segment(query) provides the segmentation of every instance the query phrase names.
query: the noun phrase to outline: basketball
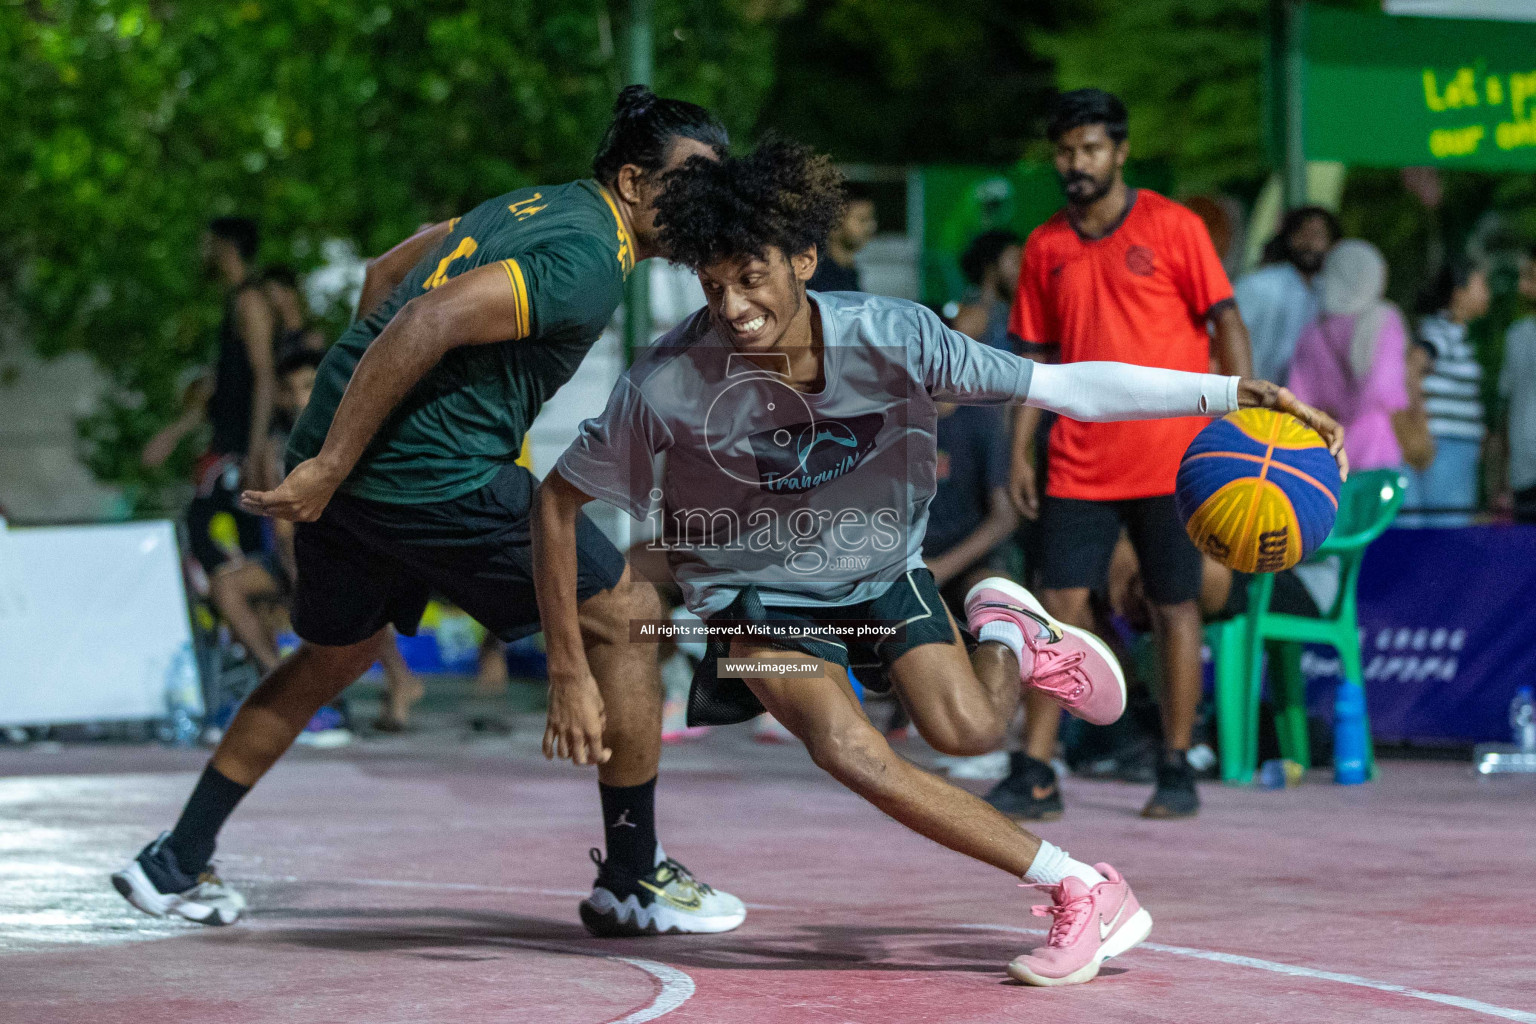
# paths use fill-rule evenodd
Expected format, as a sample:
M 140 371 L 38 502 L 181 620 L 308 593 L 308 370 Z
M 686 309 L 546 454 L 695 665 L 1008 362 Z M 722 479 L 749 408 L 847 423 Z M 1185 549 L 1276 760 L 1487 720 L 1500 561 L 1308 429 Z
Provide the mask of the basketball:
M 1290 568 L 1314 552 L 1329 534 L 1337 514 L 1341 481 L 1337 465 L 1320 435 L 1290 414 L 1258 408 L 1240 410 L 1210 424 L 1197 435 L 1183 456 L 1176 482 L 1176 503 L 1188 533 L 1199 549 L 1232 569 L 1250 573 L 1274 573 Z

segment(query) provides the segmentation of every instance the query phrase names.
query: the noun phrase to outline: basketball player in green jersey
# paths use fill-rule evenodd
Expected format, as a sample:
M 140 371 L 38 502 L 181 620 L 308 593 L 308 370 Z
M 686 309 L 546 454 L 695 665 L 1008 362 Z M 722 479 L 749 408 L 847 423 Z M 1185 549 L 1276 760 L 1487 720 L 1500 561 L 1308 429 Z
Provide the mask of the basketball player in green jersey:
M 299 572 L 291 619 L 304 643 L 246 699 L 175 824 L 112 878 L 116 889 L 140 910 L 211 924 L 232 924 L 246 905 L 242 896 L 209 869 L 217 834 L 236 804 L 289 747 L 312 715 L 369 667 L 389 626 L 413 635 L 431 592 L 440 592 L 505 641 L 538 631 L 528 520 L 535 478 L 516 462 L 525 432 L 545 400 L 570 378 L 621 302 L 624 280 L 637 261 L 658 254 L 653 204 L 664 177 L 692 156 L 724 155 L 727 134 L 706 110 L 632 86 L 622 92 L 589 180 L 514 191 L 414 236 L 370 264 L 355 323 L 324 357 L 309 405 L 290 436 L 287 478 L 274 490 L 243 495 L 248 510 L 298 522 L 295 543 Z M 595 680 L 589 692 L 565 687 L 550 699 L 605 709 L 602 750 L 565 751 L 579 763 L 597 765 L 608 847 L 592 895 L 581 903 L 581 918 L 595 935 L 730 931 L 746 916 L 742 902 L 699 881 L 662 851 L 655 834 L 653 797 L 660 751 L 660 687 L 654 647 L 628 643 L 629 621 L 663 614 L 652 585 L 632 580 L 621 554 L 585 519 L 577 536 L 581 625 Z

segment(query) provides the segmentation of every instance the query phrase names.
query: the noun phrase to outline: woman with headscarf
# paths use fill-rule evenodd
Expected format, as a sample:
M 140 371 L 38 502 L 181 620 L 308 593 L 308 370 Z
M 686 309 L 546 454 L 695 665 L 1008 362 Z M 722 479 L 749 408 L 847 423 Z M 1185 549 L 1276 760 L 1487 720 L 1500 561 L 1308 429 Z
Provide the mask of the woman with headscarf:
M 1406 358 L 1406 333 L 1402 315 L 1395 306 L 1384 300 L 1387 266 L 1380 252 L 1368 242 L 1353 239 L 1341 241 L 1328 252 L 1317 280 L 1320 316 L 1302 331 L 1287 384 L 1299 399 L 1331 413 L 1345 428 L 1345 446 L 1352 469 L 1394 468 L 1404 464 L 1404 454 L 1393 425 L 1394 415 L 1410 408 L 1410 398 Z

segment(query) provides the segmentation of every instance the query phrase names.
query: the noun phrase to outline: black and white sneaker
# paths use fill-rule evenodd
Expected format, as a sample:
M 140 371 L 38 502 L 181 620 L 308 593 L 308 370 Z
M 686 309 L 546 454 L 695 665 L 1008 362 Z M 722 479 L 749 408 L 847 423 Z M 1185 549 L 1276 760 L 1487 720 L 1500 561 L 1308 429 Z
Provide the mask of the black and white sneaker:
M 1058 779 L 1052 766 L 1048 763 L 1035 759 L 1020 751 L 1009 754 L 1010 767 L 1008 776 L 1001 780 L 983 798 L 997 810 L 1017 820 L 1036 821 L 1050 821 L 1060 818 L 1064 809 Z
M 193 922 L 213 926 L 229 925 L 238 920 L 247 905 L 244 897 L 220 879 L 211 865 L 194 878 L 182 871 L 172 851 L 166 846 L 168 831 L 146 847 L 129 865 L 111 876 L 113 887 L 134 907 L 154 917 L 178 916 Z
M 596 937 L 614 937 L 690 933 L 719 933 L 733 930 L 745 921 L 746 907 L 736 896 L 716 890 L 695 878 L 681 863 L 669 858 L 660 862 L 645 876 L 634 876 L 605 861 L 595 847 L 589 853 L 599 872 L 591 894 L 579 904 L 580 917 L 586 929 Z

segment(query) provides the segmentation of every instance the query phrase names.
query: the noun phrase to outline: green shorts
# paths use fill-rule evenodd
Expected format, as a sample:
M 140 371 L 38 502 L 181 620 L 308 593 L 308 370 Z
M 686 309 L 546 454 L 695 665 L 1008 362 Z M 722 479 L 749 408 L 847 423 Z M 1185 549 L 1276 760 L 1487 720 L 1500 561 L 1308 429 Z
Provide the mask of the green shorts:
M 890 690 L 889 667 L 907 651 L 929 644 L 955 642 L 951 621 L 933 575 L 925 568 L 908 571 L 881 595 L 869 601 L 832 607 L 763 606 L 755 587 L 744 588 L 730 606 L 710 618 L 710 623 L 737 622 L 791 623 L 811 627 L 851 622 L 887 623 L 896 627 L 894 634 L 882 640 L 836 639 L 810 636 L 764 641 L 775 648 L 805 653 L 852 671 L 865 688 L 881 693 Z M 729 655 L 730 642 L 724 638 L 712 638 L 693 678 L 688 707 L 688 725 L 728 725 L 747 721 L 763 713 L 764 707 L 742 679 L 717 677 L 716 661 Z M 970 647 L 974 642 L 961 626 L 960 635 Z

